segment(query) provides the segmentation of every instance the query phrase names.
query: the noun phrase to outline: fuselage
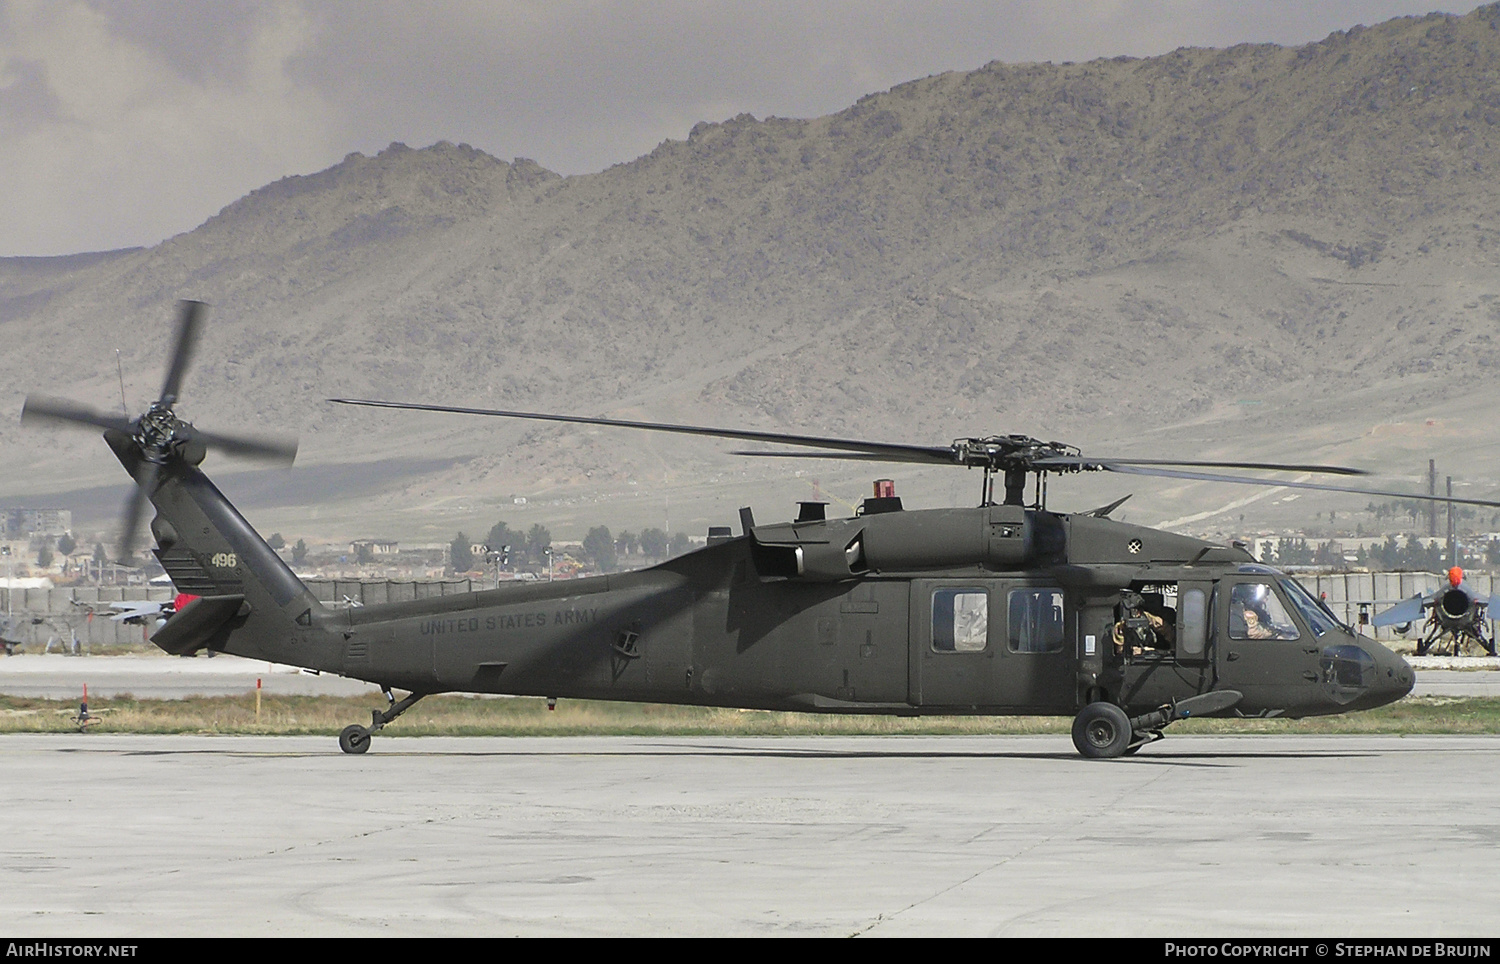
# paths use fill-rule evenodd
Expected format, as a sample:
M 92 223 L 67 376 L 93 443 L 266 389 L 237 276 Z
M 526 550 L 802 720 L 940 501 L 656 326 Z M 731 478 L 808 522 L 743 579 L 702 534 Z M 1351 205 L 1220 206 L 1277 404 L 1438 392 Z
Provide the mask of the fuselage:
M 465 691 L 828 712 L 918 714 L 1074 714 L 1084 703 L 1105 699 L 1136 713 L 1219 688 L 1242 692 L 1235 715 L 1296 717 L 1370 708 L 1405 696 L 1415 677 L 1401 657 L 1343 626 L 1286 576 L 1259 565 L 1066 565 L 1000 573 L 977 568 L 922 572 L 880 572 L 832 583 L 758 577 L 749 540 L 741 537 L 646 570 L 328 613 L 306 631 L 306 656 L 326 670 L 418 692 Z M 1154 598 L 1173 620 L 1173 642 L 1139 647 L 1117 644 L 1121 592 L 1134 589 Z M 1233 620 L 1232 601 L 1249 590 L 1274 604 L 1276 616 L 1267 638 L 1252 638 Z
M 320 604 L 214 486 L 193 465 L 173 465 L 154 489 L 156 552 L 179 590 L 202 597 L 168 619 L 152 639 L 173 653 L 213 649 L 331 672 L 423 694 L 458 691 L 826 712 L 906 714 L 1072 714 L 1092 702 L 1112 702 L 1134 715 L 1217 689 L 1241 694 L 1228 714 L 1295 717 L 1370 708 L 1405 696 L 1415 680 L 1409 665 L 1373 640 L 1355 635 L 1293 581 L 1237 549 L 1102 518 L 1001 505 L 964 509 L 895 511 L 763 526 L 648 569 L 375 606 L 334 609 Z M 118 438 L 112 443 L 130 470 L 135 456 Z

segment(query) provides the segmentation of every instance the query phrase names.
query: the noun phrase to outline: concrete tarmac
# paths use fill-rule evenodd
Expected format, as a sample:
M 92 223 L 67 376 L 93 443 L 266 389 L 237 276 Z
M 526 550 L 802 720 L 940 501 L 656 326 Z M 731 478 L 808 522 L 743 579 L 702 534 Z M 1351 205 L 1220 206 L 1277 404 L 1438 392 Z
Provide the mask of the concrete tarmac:
M 92 698 L 111 698 L 126 694 L 153 699 L 179 699 L 195 696 L 226 696 L 253 693 L 259 680 L 265 693 L 284 695 L 319 695 L 352 696 L 380 693 L 376 685 L 330 674 L 310 675 L 290 666 L 224 655 L 183 659 L 160 654 L 76 657 L 50 654 L 22 654 L 0 659 L 0 695 L 54 699 L 77 699 L 86 685 Z
M 344 756 L 331 738 L 140 737 L 93 734 L 0 736 L 0 804 L 8 824 L 0 846 L 0 932 L 19 937 L 215 935 L 844 936 L 1133 936 L 1495 937 L 1494 866 L 1500 839 L 1500 737 L 1173 737 L 1118 761 L 1083 761 L 1065 737 L 664 738 L 377 738 L 368 755 Z

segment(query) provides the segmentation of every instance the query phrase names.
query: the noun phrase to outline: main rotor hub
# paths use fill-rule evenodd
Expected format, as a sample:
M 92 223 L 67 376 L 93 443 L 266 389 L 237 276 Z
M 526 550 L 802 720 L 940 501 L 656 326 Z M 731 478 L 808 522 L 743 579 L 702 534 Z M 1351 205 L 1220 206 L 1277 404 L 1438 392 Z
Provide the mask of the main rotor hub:
M 1057 459 L 1078 459 L 1082 455 L 1078 448 L 1055 442 L 1045 442 L 1025 435 L 1007 435 L 982 438 L 955 439 L 952 444 L 957 464 L 1002 472 L 1060 471 L 1080 471 L 1082 466 L 1076 462 L 1051 465 L 1037 466 L 1036 462 Z

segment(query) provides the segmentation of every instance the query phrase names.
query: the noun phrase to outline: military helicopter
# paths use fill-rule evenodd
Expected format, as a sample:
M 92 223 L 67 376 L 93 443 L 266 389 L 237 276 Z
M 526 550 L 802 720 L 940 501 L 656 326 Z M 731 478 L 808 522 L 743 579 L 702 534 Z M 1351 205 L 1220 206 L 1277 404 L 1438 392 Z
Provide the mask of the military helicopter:
M 1479 648 L 1492 657 L 1497 655 L 1496 641 L 1485 632 L 1486 611 L 1493 612 L 1500 599 L 1480 593 L 1466 582 L 1462 568 L 1453 565 L 1446 573 L 1447 584 L 1424 596 L 1420 593 L 1375 616 L 1371 621 L 1375 627 L 1411 624 L 1427 613 L 1422 639 L 1417 643 L 1416 655 L 1426 655 L 1436 646 L 1448 643 L 1452 655 L 1459 655 L 1466 649 Z
M 983 497 L 977 507 L 906 511 L 892 492 L 876 493 L 850 518 L 828 518 L 822 503 L 804 503 L 795 521 L 757 525 L 749 508 L 740 510 L 742 532 L 648 569 L 555 582 L 517 583 L 469 594 L 339 609 L 322 604 L 198 468 L 210 448 L 284 462 L 295 455 L 294 443 L 208 434 L 177 418 L 173 408 L 201 321 L 201 305 L 187 302 L 159 401 L 135 421 L 56 399 L 28 398 L 22 418 L 96 427 L 138 486 L 124 522 L 127 549 L 148 501 L 156 555 L 180 592 L 198 596 L 165 621 L 151 640 L 168 653 L 225 652 L 376 682 L 389 705 L 339 735 L 344 753 L 365 753 L 373 735 L 429 694 L 455 691 L 853 714 L 1047 714 L 1073 717 L 1073 743 L 1086 758 L 1120 757 L 1161 738 L 1166 725 L 1189 716 L 1300 717 L 1372 708 L 1402 698 L 1414 684 L 1413 669 L 1395 654 L 1345 625 L 1299 584 L 1234 547 L 1111 520 L 1113 505 L 1082 513 L 1054 512 L 1045 506 L 1046 476 L 1093 470 L 1376 494 L 1335 485 L 1208 473 L 1204 469 L 1365 474 L 1333 465 L 1086 458 L 1074 447 L 1017 435 L 967 439 L 933 447 L 621 420 L 347 399 L 348 404 L 548 420 L 773 443 L 812 457 L 954 465 L 982 469 Z

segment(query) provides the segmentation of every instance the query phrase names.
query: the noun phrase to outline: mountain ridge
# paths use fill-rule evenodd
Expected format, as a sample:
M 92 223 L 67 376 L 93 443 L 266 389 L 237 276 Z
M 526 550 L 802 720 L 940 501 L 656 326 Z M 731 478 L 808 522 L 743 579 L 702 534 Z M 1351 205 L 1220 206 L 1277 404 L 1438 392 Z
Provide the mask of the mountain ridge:
M 1308 46 L 1247 45 L 1073 64 L 1000 64 L 909 81 L 822 118 L 707 121 L 633 161 L 565 179 L 523 159 L 503 161 L 461 144 L 391 148 L 255 190 L 194 229 L 151 248 L 62 259 L 0 259 L 0 317 L 33 380 L 10 383 L 14 410 L 27 390 L 69 395 L 113 408 L 120 390 L 103 346 L 121 348 L 133 407 L 154 396 L 174 300 L 197 296 L 216 306 L 185 393 L 184 414 L 218 428 L 302 429 L 305 457 L 319 463 L 403 456 L 413 446 L 464 461 L 416 489 L 442 491 L 591 490 L 604 479 L 669 488 L 697 472 L 763 481 L 792 471 L 783 464 L 736 468 L 711 446 L 340 410 L 322 398 L 371 395 L 466 405 L 599 412 L 918 442 L 1019 431 L 1121 452 L 1184 457 L 1247 450 L 1283 458 L 1337 458 L 1408 473 L 1407 452 L 1374 426 L 1493 408 L 1500 327 L 1496 161 L 1500 135 L 1500 6 L 1457 17 L 1437 14 L 1340 32 Z M 0 492 L 55 490 L 60 479 L 108 477 L 95 441 L 40 439 L 9 424 L 0 439 L 22 457 L 0 471 Z M 1475 479 L 1500 479 L 1500 461 L 1478 425 L 1434 451 Z M 1217 494 L 1175 484 L 1138 501 L 1168 516 Z M 411 486 L 396 488 L 378 511 L 396 511 Z

